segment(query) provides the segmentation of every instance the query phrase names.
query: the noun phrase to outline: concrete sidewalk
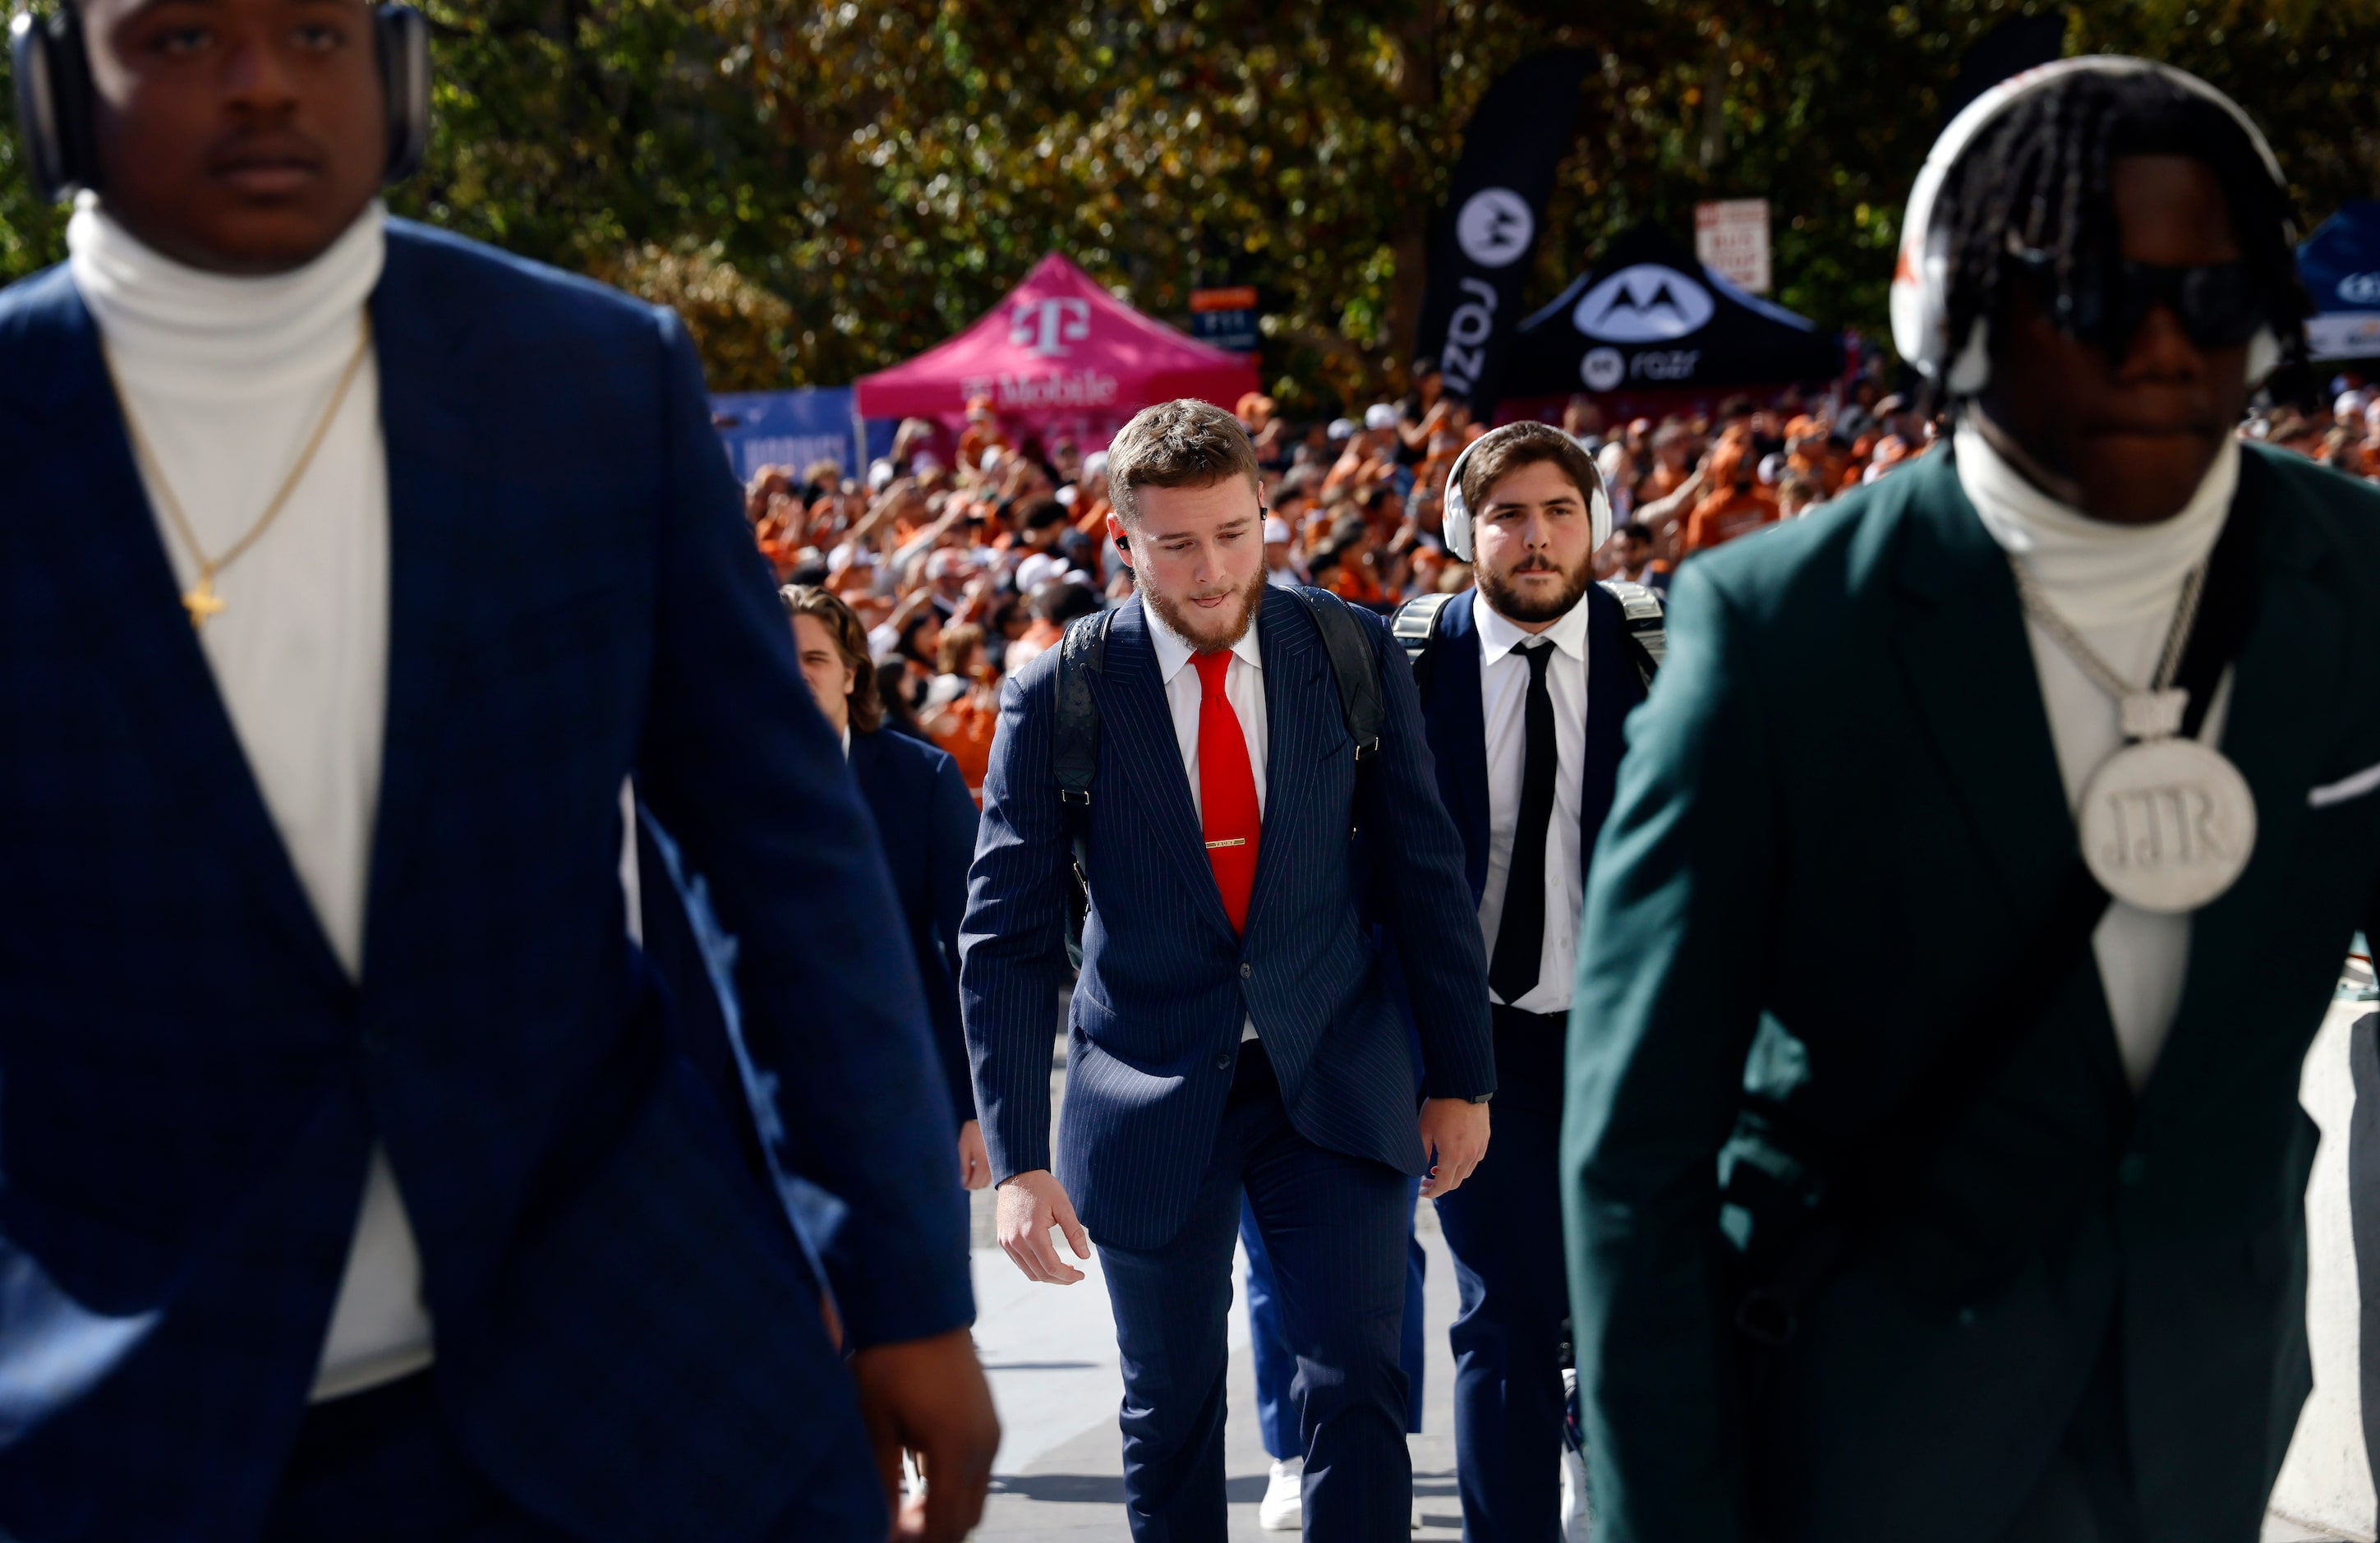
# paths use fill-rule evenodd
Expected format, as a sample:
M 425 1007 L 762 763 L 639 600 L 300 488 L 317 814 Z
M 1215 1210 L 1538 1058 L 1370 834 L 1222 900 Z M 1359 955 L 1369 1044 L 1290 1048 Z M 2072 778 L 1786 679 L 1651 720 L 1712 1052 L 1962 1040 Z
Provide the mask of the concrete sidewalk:
M 977 1537 L 990 1539 L 1119 1539 L 1126 1537 L 1117 1415 L 1122 1385 L 1106 1290 L 1093 1260 L 1085 1281 L 1064 1288 L 1028 1283 L 996 1245 L 974 1250 L 978 1343 L 1004 1428 L 991 1500 Z M 1456 1305 L 1452 1270 L 1431 1204 L 1420 1207 L 1420 1233 L 1428 1257 L 1426 1307 L 1428 1361 L 1425 1375 L 1425 1432 L 1411 1439 L 1416 1498 L 1426 1525 L 1414 1538 L 1455 1543 L 1461 1537 L 1451 1411 L 1452 1367 L 1445 1335 Z M 1245 1300 L 1235 1303 L 1232 1319 L 1226 1455 L 1232 1538 L 1254 1540 L 1294 1536 L 1260 1531 L 1256 1519 L 1269 1467 L 1258 1438 Z

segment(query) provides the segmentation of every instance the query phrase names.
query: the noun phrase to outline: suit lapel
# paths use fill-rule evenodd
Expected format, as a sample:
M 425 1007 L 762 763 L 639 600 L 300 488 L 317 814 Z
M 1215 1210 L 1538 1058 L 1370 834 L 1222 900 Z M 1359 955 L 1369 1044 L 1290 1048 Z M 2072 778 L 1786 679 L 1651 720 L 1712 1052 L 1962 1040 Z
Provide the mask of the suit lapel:
M 263 917 L 321 988 L 344 994 L 351 989 L 289 861 L 179 597 L 179 589 L 131 454 L 119 407 L 103 360 L 97 326 L 61 271 L 54 310 L 55 356 L 39 405 L 29 400 L 52 452 L 31 468 L 18 468 L 20 498 L 12 499 L 39 547 L 46 550 L 89 662 L 93 687 L 120 697 L 128 722 L 144 742 L 152 772 L 182 792 L 192 827 L 217 833 L 226 857 L 240 869 Z
M 2027 916 L 2052 892 L 2075 852 L 2077 840 L 2011 574 L 1961 488 L 1946 449 L 1900 475 L 1909 479 L 1898 569 L 1896 643 L 1905 682 L 2006 900 Z
M 1584 601 L 1589 608 L 1587 663 L 1588 686 L 1580 815 L 1582 879 L 1590 870 L 1597 836 L 1614 798 L 1618 765 L 1624 749 L 1623 723 L 1627 715 L 1645 696 L 1645 686 L 1621 643 L 1622 615 L 1619 601 L 1599 585 L 1590 585 Z
M 1248 915 L 1251 929 L 1262 914 L 1267 896 L 1281 881 L 1281 873 L 1292 860 L 1292 835 L 1320 815 L 1314 808 L 1317 764 L 1330 735 L 1343 739 L 1343 713 L 1318 631 L 1297 596 L 1268 587 L 1259 615 L 1258 642 L 1266 705 L 1267 758 L 1264 830 L 1281 836 L 1261 841 Z
M 389 477 L 391 579 L 387 709 L 381 795 L 374 832 L 367 917 L 365 971 L 389 954 L 407 864 L 426 841 L 422 828 L 442 747 L 440 705 L 453 662 L 451 641 L 464 631 L 460 607 L 470 592 L 471 533 L 479 529 L 490 469 L 477 442 L 470 408 L 484 406 L 455 309 L 427 285 L 412 240 L 392 226 L 384 273 L 370 302 L 381 381 L 382 414 Z
M 1482 899 L 1488 872 L 1490 818 L 1480 641 L 1475 612 L 1476 589 L 1457 596 L 1441 614 L 1439 637 L 1432 646 L 1430 713 L 1439 730 L 1432 747 L 1441 768 L 1450 807 L 1463 837 L 1466 873 L 1475 906 Z
M 1099 708 L 1111 730 L 1102 734 L 1103 744 L 1116 756 L 1123 787 L 1192 893 L 1201 915 L 1229 936 L 1234 935 L 1205 853 L 1203 837 L 1182 759 L 1142 601 L 1135 597 L 1116 614 L 1101 674 L 1106 677 Z
M 2258 830 L 2251 864 L 2232 889 L 2195 916 L 2183 1000 L 2143 1100 L 2145 1112 L 2159 1091 L 2187 1080 L 2209 1053 L 2225 1049 L 2236 1038 L 2238 1004 L 2256 999 L 2269 973 L 2275 919 L 2295 915 L 2306 875 L 2301 844 L 2310 815 L 2306 793 L 2336 770 L 2330 758 L 2338 737 L 2354 727 L 2355 715 L 2341 711 L 2340 660 L 2346 655 L 2347 609 L 2338 591 L 2325 581 L 2326 512 L 2286 497 L 2258 450 L 2243 454 L 2239 498 L 2262 498 L 2261 588 L 2255 624 L 2236 663 L 2220 747 L 2245 776 L 2255 796 Z

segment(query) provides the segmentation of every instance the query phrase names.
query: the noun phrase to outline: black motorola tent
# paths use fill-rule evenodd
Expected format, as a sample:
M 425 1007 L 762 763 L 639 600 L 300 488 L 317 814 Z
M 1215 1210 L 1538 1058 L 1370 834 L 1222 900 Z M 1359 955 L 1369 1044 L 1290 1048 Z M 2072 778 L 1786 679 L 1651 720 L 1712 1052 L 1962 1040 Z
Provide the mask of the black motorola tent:
M 1821 382 L 1840 373 L 1840 339 L 1808 320 L 1742 290 L 1705 268 L 1688 250 L 1655 226 L 1640 225 L 1613 240 L 1593 270 L 1572 282 L 1556 300 L 1521 323 L 1501 378 L 1501 417 L 1531 416 L 1534 406 L 1585 393 L 1620 414 L 1732 392 Z

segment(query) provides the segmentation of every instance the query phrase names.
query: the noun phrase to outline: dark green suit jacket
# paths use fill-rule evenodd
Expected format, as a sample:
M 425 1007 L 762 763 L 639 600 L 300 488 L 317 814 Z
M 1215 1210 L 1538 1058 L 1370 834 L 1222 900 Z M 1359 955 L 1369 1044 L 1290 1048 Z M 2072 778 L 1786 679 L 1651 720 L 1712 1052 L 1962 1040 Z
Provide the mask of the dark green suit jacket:
M 1791 1152 L 1731 1137 L 1746 1108 L 1789 1119 L 1812 1148 L 1852 1138 L 1893 1100 L 1991 973 L 2007 967 L 2071 861 L 2076 839 L 2009 568 L 1963 495 L 1947 449 L 1791 525 L 1694 559 L 1673 585 L 1669 657 L 1651 699 L 1633 718 L 1615 804 L 1592 865 L 1571 1031 L 1563 1152 L 1566 1228 L 1600 1542 L 1998 1540 L 2058 1445 L 2109 1331 L 2119 1332 L 2133 1473 L 2151 1537 L 2250 1540 L 2305 1391 L 2301 1199 L 2315 1132 L 2296 1103 L 2301 1059 L 2380 876 L 2380 792 L 2312 807 L 2310 796 L 2380 761 L 2380 492 L 2291 456 L 2248 450 L 2240 495 L 2264 501 L 2259 619 L 2240 658 L 2222 744 L 2255 790 L 2261 833 L 2246 875 L 2197 917 L 2184 1000 L 2153 1075 L 2136 1102 L 2124 1077 L 2095 964 L 2085 965 L 1922 1177 L 1922 1205 L 1880 1233 L 1815 1299 L 1758 1410 L 1735 1393 L 1718 1174 L 1722 1152 L 1794 1178 Z M 1739 1211 L 1724 1220 L 1736 1237 L 1779 1221 Z

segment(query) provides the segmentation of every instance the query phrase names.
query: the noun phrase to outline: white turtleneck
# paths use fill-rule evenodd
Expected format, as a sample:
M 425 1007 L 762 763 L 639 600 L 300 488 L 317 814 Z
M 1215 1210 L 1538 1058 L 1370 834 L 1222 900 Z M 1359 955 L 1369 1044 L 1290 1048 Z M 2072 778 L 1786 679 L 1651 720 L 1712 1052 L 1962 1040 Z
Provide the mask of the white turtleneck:
M 310 468 L 274 524 L 213 581 L 225 607 L 198 637 L 254 780 L 331 948 L 351 978 L 361 978 L 366 899 L 385 715 L 390 572 L 387 475 L 375 358 L 367 357 Z M 375 203 L 328 251 L 298 271 L 264 277 L 230 277 L 187 268 L 138 241 L 85 193 L 67 229 L 70 274 L 98 325 L 128 413 L 155 460 L 140 468 L 160 537 L 182 589 L 197 584 L 200 563 L 165 514 L 158 479 L 172 491 L 209 556 L 219 557 L 248 534 L 291 471 L 356 352 L 384 256 L 384 212 Z M 419 1253 L 385 1154 L 376 1146 L 315 1389 L 317 1398 L 359 1390 L 419 1367 L 431 1355 L 431 1324 L 420 1301 Z
M 1971 422 L 1961 422 L 1953 438 L 1955 462 L 1962 488 L 1994 541 L 2022 564 L 2042 598 L 2119 675 L 2145 688 L 2158 665 L 2186 577 L 2209 554 L 2225 523 L 2239 478 L 2240 447 L 2228 438 L 2193 496 L 2177 515 L 2151 526 L 2130 526 L 2096 519 L 2055 500 L 2026 480 Z M 2116 901 L 2094 933 L 2094 947 L 2127 1076 L 2135 1093 L 2145 1086 L 2182 998 L 2192 932 L 2192 917 L 2155 914 Z M 2123 746 L 2119 704 L 2087 676 L 2052 636 L 2028 616 L 2028 636 L 2070 807 L 2077 810 L 2090 778 Z M 2223 707 L 2219 695 L 2203 736 L 2219 744 Z

